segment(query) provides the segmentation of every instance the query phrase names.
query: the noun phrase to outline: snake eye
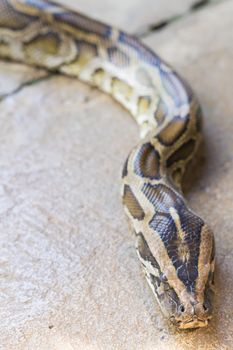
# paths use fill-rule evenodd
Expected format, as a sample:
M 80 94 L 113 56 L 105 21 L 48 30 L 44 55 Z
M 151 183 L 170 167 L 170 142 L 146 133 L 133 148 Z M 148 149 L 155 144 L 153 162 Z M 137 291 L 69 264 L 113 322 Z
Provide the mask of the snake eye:
M 182 312 L 182 314 L 185 310 L 185 309 L 184 305 L 180 305 L 179 308 L 180 312 Z
M 207 312 L 209 310 L 208 305 L 204 303 L 203 306 L 204 311 Z

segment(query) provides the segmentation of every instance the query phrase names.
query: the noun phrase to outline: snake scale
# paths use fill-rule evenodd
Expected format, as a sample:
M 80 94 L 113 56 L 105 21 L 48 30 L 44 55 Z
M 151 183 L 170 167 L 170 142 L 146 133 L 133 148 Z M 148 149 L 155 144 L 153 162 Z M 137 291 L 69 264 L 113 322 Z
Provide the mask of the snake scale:
M 201 141 L 201 110 L 197 99 L 188 85 L 180 76 L 159 57 L 136 38 L 124 32 L 61 6 L 44 0 L 0 0 L 0 57 L 18 61 L 75 77 L 97 87 L 111 95 L 129 111 L 139 126 L 142 139 L 130 153 L 124 165 L 122 175 L 122 192 L 123 204 L 132 229 L 136 237 L 136 249 L 148 282 L 164 314 L 174 324 L 181 329 L 205 327 L 212 316 L 211 295 L 214 273 L 214 239 L 211 229 L 187 205 L 182 193 L 181 180 Z

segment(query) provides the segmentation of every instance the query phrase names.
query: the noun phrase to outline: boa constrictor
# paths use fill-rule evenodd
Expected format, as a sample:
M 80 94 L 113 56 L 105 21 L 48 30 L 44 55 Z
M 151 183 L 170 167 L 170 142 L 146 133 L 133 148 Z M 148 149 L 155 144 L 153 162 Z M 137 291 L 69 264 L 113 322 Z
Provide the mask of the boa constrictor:
M 147 280 L 154 293 L 163 312 L 172 323 L 183 329 L 206 326 L 212 314 L 210 298 L 214 273 L 214 241 L 213 234 L 204 221 L 189 209 L 182 195 L 181 180 L 185 170 L 196 152 L 201 140 L 201 111 L 196 98 L 187 84 L 164 62 L 153 52 L 134 37 L 114 28 L 67 9 L 54 3 L 43 0 L 0 0 L 0 56 L 5 59 L 12 59 L 76 77 L 98 87 L 112 96 L 130 111 L 140 128 L 142 140 L 132 151 L 125 162 L 122 175 L 123 183 L 122 194 L 124 207 L 136 237 L 136 249 L 146 275 Z

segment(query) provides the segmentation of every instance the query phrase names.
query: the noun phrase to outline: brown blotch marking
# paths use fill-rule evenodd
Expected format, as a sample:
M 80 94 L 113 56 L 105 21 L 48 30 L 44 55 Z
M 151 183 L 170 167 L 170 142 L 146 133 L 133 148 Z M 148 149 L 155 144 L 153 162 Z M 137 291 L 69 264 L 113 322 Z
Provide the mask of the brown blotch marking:
M 62 66 L 62 71 L 69 74 L 77 76 L 79 74 L 83 67 L 85 67 L 93 58 L 97 56 L 97 48 L 95 44 L 91 44 L 83 41 L 81 40 L 76 40 L 77 54 L 74 60 L 69 63 Z M 93 81 L 94 85 L 98 85 L 94 83 Z
M 96 45 L 92 44 L 82 41 L 76 41 L 76 43 L 78 50 L 78 55 L 76 63 L 81 67 L 83 67 L 87 64 L 88 64 L 90 60 L 97 56 L 97 49 Z
M 102 83 L 105 76 L 105 73 L 103 69 L 101 68 L 97 69 L 96 69 L 92 75 L 92 80 L 93 84 L 97 86 L 101 86 Z
M 154 115 L 156 122 L 157 120 L 158 125 L 161 125 L 163 122 L 165 118 L 166 114 L 166 107 L 164 103 L 163 103 L 161 99 L 158 104 L 157 108 Z
M 151 102 L 151 98 L 148 96 L 141 96 L 140 98 L 139 96 L 138 103 L 138 112 L 139 116 L 141 114 L 146 114 L 146 113 L 148 110 L 150 106 Z
M 96 45 L 85 42 L 81 40 L 76 40 L 77 54 L 76 58 L 71 62 L 67 64 L 64 65 L 65 69 L 65 72 L 69 71 L 69 75 L 70 74 L 76 75 L 79 74 L 83 67 L 85 67 L 93 58 L 97 56 L 97 49 Z
M 97 21 L 93 20 L 91 20 L 87 17 L 76 12 L 65 12 L 61 13 L 56 13 L 54 14 L 54 18 L 58 21 L 63 23 L 66 27 L 65 27 L 67 31 L 72 32 L 72 27 L 79 29 L 86 32 L 87 33 L 92 33 L 101 36 L 106 37 L 109 31 L 109 26 Z
M 142 220 L 144 219 L 145 214 L 137 199 L 133 193 L 131 189 L 128 185 L 125 185 L 124 187 L 123 204 L 126 206 L 130 213 L 135 219 Z
M 184 144 L 169 157 L 166 162 L 168 167 L 170 167 L 172 164 L 181 160 L 186 160 L 193 152 L 195 148 L 195 140 L 192 139 L 190 140 Z
M 179 168 L 175 169 L 172 173 L 172 175 L 171 175 L 173 180 L 176 185 L 180 186 L 181 181 L 183 174 L 183 172 L 181 168 Z
M 168 187 L 162 184 L 154 185 L 148 184 L 144 184 L 142 190 L 142 191 L 146 197 L 154 206 L 155 210 L 160 212 L 160 214 L 162 213 L 169 214 L 169 209 L 176 206 L 181 204 L 181 199 L 177 196 L 175 192 Z
M 11 56 L 11 52 L 10 47 L 9 45 L 4 43 L 0 43 L 0 47 L 1 57 L 7 58 Z
M 9 3 L 9 1 L 3 0 L 5 1 L 1 1 L 1 7 L 0 5 L 1 15 L 1 27 L 3 28 L 7 28 L 15 31 L 24 29 L 25 27 L 35 19 L 35 17 L 25 14 L 21 13 L 13 8 Z
M 115 95 L 119 94 L 123 96 L 127 99 L 129 99 L 131 97 L 132 93 L 132 86 L 131 88 L 128 84 L 121 80 L 115 77 L 113 78 L 112 79 L 112 91 L 113 95 Z
M 122 176 L 123 178 L 127 176 L 128 172 L 128 156 L 124 164 L 122 172 Z
M 142 233 L 140 232 L 136 234 L 137 239 L 137 243 L 136 247 L 138 251 L 141 258 L 145 261 L 150 261 L 150 262 L 154 268 L 155 267 L 158 271 L 158 274 L 161 274 L 161 271 L 158 263 L 152 253 Z
M 197 131 L 201 131 L 203 122 L 202 113 L 202 112 L 200 105 L 196 113 L 196 114 L 195 118 L 196 116 L 196 125 Z
M 183 133 L 187 127 L 188 119 L 187 117 L 185 118 L 176 117 L 159 133 L 157 137 L 161 143 L 167 146 L 171 145 L 176 142 Z
M 160 163 L 160 158 L 159 154 L 150 143 L 146 143 L 141 146 L 141 147 L 137 153 L 136 156 L 134 163 L 134 169 L 137 175 L 152 179 L 156 179 L 160 177 L 159 169 Z
M 40 34 L 30 42 L 24 44 L 26 54 L 30 57 L 33 52 L 35 53 L 38 52 L 38 54 L 42 54 L 46 56 L 55 55 L 59 52 L 60 40 L 59 36 L 55 33 L 47 33 L 43 35 Z
M 212 251 L 210 260 L 212 263 L 215 257 L 215 251 L 216 249 L 215 244 L 215 240 L 213 235 L 212 238 Z
M 125 67 L 129 65 L 130 61 L 129 57 L 123 52 L 118 48 L 116 46 L 112 46 L 107 49 L 110 61 L 114 63 L 116 66 Z

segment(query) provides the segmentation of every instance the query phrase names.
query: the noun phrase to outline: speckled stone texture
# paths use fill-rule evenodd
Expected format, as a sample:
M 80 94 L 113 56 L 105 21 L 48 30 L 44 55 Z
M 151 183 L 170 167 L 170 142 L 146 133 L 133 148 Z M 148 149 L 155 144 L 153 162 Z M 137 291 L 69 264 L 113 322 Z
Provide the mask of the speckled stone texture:
M 95 1 L 91 0 L 70 0 L 66 2 L 63 0 L 56 1 L 62 4 L 68 4 L 76 9 L 92 16 L 99 20 L 105 21 L 130 32 L 135 34 L 144 30 L 149 26 L 158 24 L 164 21 L 170 20 L 171 18 L 182 15 L 189 11 L 195 5 L 205 0 L 151 0 L 127 0 L 125 1 L 121 0 L 117 1 L 109 0 L 99 0 Z
M 233 87 L 233 2 L 229 0 L 207 6 L 144 38 L 145 42 L 175 67 L 192 85 L 200 99 L 205 117 L 205 147 L 186 195 L 191 205 L 212 227 L 216 236 L 217 266 L 215 308 L 215 316 L 208 328 L 185 332 L 180 332 L 168 326 L 160 312 L 141 270 L 134 247 L 134 237 L 129 231 L 122 209 L 119 192 L 121 167 L 128 152 L 138 141 L 138 132 L 136 126 L 125 110 L 105 95 L 75 80 L 60 76 L 52 76 L 18 64 L 0 63 L 0 92 L 3 97 L 1 103 L 0 134 L 0 305 L 0 350 L 9 350 L 178 350 L 233 350 L 233 247 L 233 101 L 232 97 Z M 113 3 L 113 16 L 117 19 L 117 3 Z

